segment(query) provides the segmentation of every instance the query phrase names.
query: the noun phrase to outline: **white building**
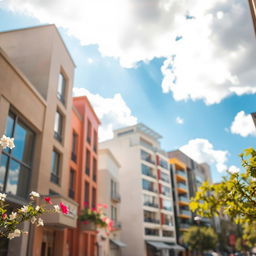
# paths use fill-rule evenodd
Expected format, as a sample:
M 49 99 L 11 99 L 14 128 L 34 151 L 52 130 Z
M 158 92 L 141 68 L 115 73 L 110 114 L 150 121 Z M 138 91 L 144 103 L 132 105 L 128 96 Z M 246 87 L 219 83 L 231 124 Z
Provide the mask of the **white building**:
M 120 164 L 119 176 L 120 192 L 121 198 L 120 213 L 122 226 L 120 239 L 128 246 L 122 249 L 122 256 L 149 256 L 158 255 L 165 256 L 172 252 L 170 255 L 175 255 L 173 250 L 177 249 L 174 220 L 173 203 L 171 190 L 170 171 L 168 162 L 168 158 L 165 152 L 161 150 L 159 140 L 161 136 L 143 124 L 135 125 L 114 131 L 114 138 L 108 141 L 101 143 L 101 148 L 108 148 L 113 154 Z

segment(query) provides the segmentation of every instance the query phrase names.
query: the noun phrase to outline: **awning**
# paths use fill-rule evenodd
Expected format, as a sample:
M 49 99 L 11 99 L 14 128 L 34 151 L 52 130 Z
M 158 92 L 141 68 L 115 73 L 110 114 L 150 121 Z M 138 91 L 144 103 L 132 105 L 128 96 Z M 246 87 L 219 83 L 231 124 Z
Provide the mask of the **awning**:
M 167 244 L 162 242 L 152 241 L 147 241 L 148 244 L 154 247 L 159 250 L 166 249 L 172 249 L 172 247 Z
M 159 250 L 166 249 L 178 251 L 185 251 L 185 248 L 177 244 L 171 244 L 162 242 L 152 241 L 147 241 L 148 244 L 154 247 Z
M 117 246 L 120 247 L 126 247 L 127 245 L 119 240 L 116 240 L 110 239 L 110 243 L 111 242 Z

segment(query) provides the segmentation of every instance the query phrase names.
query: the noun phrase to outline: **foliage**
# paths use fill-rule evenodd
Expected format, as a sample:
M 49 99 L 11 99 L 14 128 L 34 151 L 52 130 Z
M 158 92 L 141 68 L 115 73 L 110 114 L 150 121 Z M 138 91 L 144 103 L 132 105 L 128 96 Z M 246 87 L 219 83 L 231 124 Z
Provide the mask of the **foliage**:
M 43 226 L 44 224 L 43 220 L 39 217 L 44 213 L 52 213 L 61 212 L 65 214 L 68 214 L 68 209 L 62 202 L 58 205 L 53 205 L 52 209 L 47 209 L 42 205 L 37 205 L 36 203 L 40 197 L 39 193 L 32 191 L 30 194 L 30 201 L 28 205 L 24 205 L 20 208 L 17 209 L 10 212 L 9 204 L 5 203 L 7 195 L 3 193 L 0 193 L 0 237 L 7 237 L 8 239 L 12 239 L 18 237 L 22 234 L 27 234 L 28 232 L 18 228 L 23 222 L 28 221 L 37 226 Z M 7 147 L 11 149 L 15 147 L 14 143 L 13 138 L 9 138 L 4 135 L 0 139 L 0 145 L 3 149 Z M 44 199 L 47 204 L 52 205 L 50 197 L 45 197 Z
M 208 227 L 195 226 L 191 226 L 188 230 L 188 231 L 184 233 L 183 240 L 190 250 L 197 251 L 201 252 L 213 249 L 215 249 L 217 244 L 217 235 L 212 228 Z
M 103 204 L 105 205 L 98 204 L 97 207 L 98 208 L 89 208 L 88 203 L 86 202 L 84 203 L 85 207 L 84 209 L 83 209 L 78 217 L 78 219 L 82 222 L 86 224 L 90 222 L 90 223 L 94 223 L 97 226 L 101 228 L 108 228 L 109 231 L 111 231 L 113 226 L 113 221 L 104 214 L 103 209 L 103 208 L 107 208 L 107 205 Z
M 190 207 L 192 211 L 196 211 L 199 216 L 211 217 L 214 215 L 225 214 L 237 223 L 252 223 L 256 221 L 256 213 L 255 209 L 256 205 L 256 151 L 252 148 L 248 148 L 240 155 L 242 162 L 242 167 L 244 168 L 244 172 L 232 171 L 234 172 L 229 171 L 228 177 L 225 177 L 221 183 L 211 185 L 206 182 L 203 183 L 196 195 L 190 202 Z

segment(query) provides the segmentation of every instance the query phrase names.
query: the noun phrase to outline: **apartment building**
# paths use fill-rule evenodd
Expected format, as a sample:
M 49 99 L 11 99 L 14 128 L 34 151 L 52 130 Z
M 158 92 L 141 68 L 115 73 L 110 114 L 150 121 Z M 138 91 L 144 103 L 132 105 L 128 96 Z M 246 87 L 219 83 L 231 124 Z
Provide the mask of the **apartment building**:
M 189 206 L 189 201 L 191 197 L 194 197 L 198 189 L 206 179 L 210 183 L 212 183 L 211 174 L 209 166 L 205 163 L 199 164 L 185 154 L 179 150 L 168 152 L 169 162 L 171 166 L 170 171 L 172 179 L 173 189 L 173 194 L 175 211 L 176 221 L 176 229 L 177 241 L 182 245 L 182 236 L 184 232 L 186 232 L 190 225 L 195 224 L 194 220 L 195 214 L 190 211 Z M 207 225 L 213 225 L 212 220 L 204 218 L 201 220 Z
M 119 179 L 121 200 L 120 213 L 122 226 L 120 239 L 128 246 L 122 248 L 122 255 L 127 256 L 133 255 L 134 256 L 169 255 L 169 251 L 173 256 L 176 250 L 181 250 L 181 247 L 176 246 L 176 236 L 173 206 L 168 158 L 166 153 L 161 150 L 159 141 L 161 137 L 160 135 L 142 123 L 114 131 L 114 138 L 108 141 L 101 143 L 101 147 L 109 149 L 117 159 L 121 166 L 119 172 Z
M 119 170 L 121 166 L 115 157 L 108 148 L 100 148 L 99 153 L 99 160 L 98 183 L 98 203 L 102 205 L 106 205 L 108 207 L 104 211 L 106 215 L 113 221 L 113 229 L 110 233 L 106 235 L 106 231 L 104 230 L 98 235 L 99 249 L 99 255 L 97 256 L 102 256 L 106 255 L 111 256 L 121 256 L 121 248 L 127 247 L 125 246 L 127 245 L 120 240 L 120 233 L 122 228 L 122 224 L 120 221 L 120 209 L 121 199 L 119 191 L 120 187 L 119 180 Z
M 86 96 L 74 97 L 72 110 L 71 123 L 72 128 L 71 131 L 71 148 L 69 156 L 70 158 L 68 174 L 69 172 L 68 189 L 68 194 L 69 198 L 77 202 L 78 206 L 78 212 L 85 207 L 84 202 L 86 202 L 90 208 L 95 208 L 97 204 L 97 192 L 98 170 L 98 127 L 100 122 Z M 96 238 L 96 231 L 88 231 L 80 229 L 80 224 L 79 221 L 76 229 L 69 229 L 68 234 L 68 240 L 69 256 L 92 256 L 97 255 Z
M 252 16 L 252 19 L 254 27 L 255 33 L 256 31 L 256 0 L 248 0 Z
M 45 216 L 45 227 L 35 228 L 26 223 L 24 229 L 29 230 L 29 236 L 10 240 L 1 239 L 1 255 L 30 255 L 37 256 L 66 255 L 67 235 L 65 228 L 76 228 L 77 216 L 77 203 L 68 197 L 67 188 L 68 179 L 67 168 L 69 161 L 71 109 L 72 105 L 71 92 L 75 65 L 62 40 L 59 33 L 54 25 L 43 26 L 4 32 L 0 33 L 0 116 L 0 133 L 14 137 L 16 146 L 13 151 L 5 150 L 1 152 L 0 161 L 0 190 L 8 194 L 8 202 L 13 208 L 27 203 L 29 191 L 38 191 L 42 195 L 50 195 L 54 203 L 64 202 L 69 208 L 69 213 L 66 217 L 62 214 L 54 214 L 50 216 Z

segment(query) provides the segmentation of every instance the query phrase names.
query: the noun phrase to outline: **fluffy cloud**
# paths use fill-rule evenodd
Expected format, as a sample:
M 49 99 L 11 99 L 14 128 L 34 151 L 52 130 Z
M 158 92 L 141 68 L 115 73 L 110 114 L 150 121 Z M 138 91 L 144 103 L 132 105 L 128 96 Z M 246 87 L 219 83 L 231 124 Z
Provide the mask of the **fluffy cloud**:
M 163 76 L 162 87 L 164 93 L 172 93 L 175 100 L 200 99 L 207 104 L 219 103 L 223 99 L 233 94 L 241 95 L 251 93 L 256 93 L 255 76 L 256 60 L 255 39 L 247 1 L 237 0 L 232 1 L 224 0 L 175 0 L 149 0 L 145 1 L 129 0 L 93 0 L 47 0 L 43 1 L 37 0 L 2 0 L 1 6 L 10 10 L 27 14 L 36 17 L 43 23 L 54 23 L 67 29 L 68 33 L 78 38 L 83 45 L 97 44 L 102 55 L 117 58 L 123 67 L 134 67 L 139 60 L 147 62 L 155 58 L 162 57 L 166 58 L 161 68 Z
M 177 116 L 176 119 L 176 123 L 179 124 L 183 124 L 184 123 L 184 119 L 180 118 L 182 117 Z
M 214 149 L 214 147 L 207 139 L 197 138 L 196 139 L 190 140 L 187 144 L 180 147 L 180 150 L 199 163 L 203 163 L 205 162 L 209 164 L 210 165 L 214 164 L 215 165 L 217 170 L 220 172 L 226 171 L 228 169 L 226 163 L 228 159 L 228 151 Z
M 245 114 L 245 112 L 243 111 L 239 111 L 241 112 L 238 112 L 233 121 L 230 128 L 231 133 L 241 135 L 242 137 L 246 137 L 250 135 L 256 135 L 256 129 L 254 125 L 253 120 L 250 114 Z
M 228 171 L 233 174 L 237 173 L 241 170 L 236 166 L 232 165 L 233 166 L 230 166 Z
M 113 134 L 113 130 L 122 127 L 137 124 L 137 118 L 132 115 L 131 111 L 125 102 L 120 94 L 116 94 L 111 98 L 105 98 L 97 94 L 93 94 L 87 90 L 83 88 L 73 88 L 73 96 L 81 96 L 86 95 L 93 107 L 98 117 L 101 121 L 101 125 L 99 129 L 99 140 L 102 141 L 112 138 Z

